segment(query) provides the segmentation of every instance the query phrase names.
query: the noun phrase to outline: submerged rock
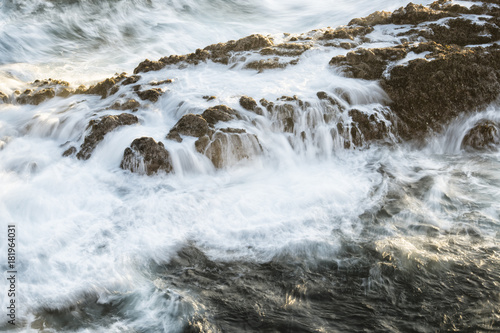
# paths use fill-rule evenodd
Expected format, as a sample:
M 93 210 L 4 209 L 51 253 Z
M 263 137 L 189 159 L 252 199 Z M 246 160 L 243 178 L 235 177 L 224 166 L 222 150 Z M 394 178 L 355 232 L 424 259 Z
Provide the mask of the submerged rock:
M 123 103 L 123 104 L 117 101 L 110 107 L 110 109 L 119 110 L 128 110 L 137 111 L 140 106 L 140 103 L 134 99 L 130 99 Z
M 0 101 L 4 102 L 2 103 L 7 103 L 8 101 L 8 96 L 2 92 L 0 90 Z
M 144 173 L 148 175 L 152 175 L 160 171 L 168 173 L 173 170 L 169 153 L 165 148 L 162 142 L 156 142 L 152 137 L 142 137 L 136 139 L 132 142 L 130 147 L 125 149 L 123 158 L 120 166 L 122 169 L 137 173 Z
M 246 133 L 244 129 L 225 128 L 215 132 L 211 138 L 207 135 L 200 138 L 195 144 L 197 151 L 207 156 L 216 168 L 224 168 L 235 164 L 244 159 L 248 159 L 261 153 L 262 149 L 256 135 Z
M 77 148 L 73 146 L 71 146 L 71 147 L 64 151 L 62 155 L 64 157 L 66 157 L 76 154 L 77 150 Z
M 209 133 L 209 126 L 206 120 L 202 116 L 193 114 L 188 114 L 183 116 L 169 132 L 166 138 L 180 142 L 183 140 L 179 135 L 184 135 L 196 137 L 201 137 Z
M 77 156 L 78 159 L 87 160 L 91 155 L 96 146 L 103 140 L 105 135 L 120 126 L 131 125 L 139 122 L 136 116 L 126 113 L 124 113 L 117 116 L 113 115 L 105 116 L 97 120 L 91 120 L 88 127 L 91 127 L 90 133 L 85 137 L 84 142 L 81 146 Z
M 492 121 L 486 120 L 482 120 L 475 124 L 473 128 L 469 130 L 463 139 L 461 145 L 461 149 L 474 150 L 480 150 L 478 151 L 497 149 L 500 144 L 500 124 Z

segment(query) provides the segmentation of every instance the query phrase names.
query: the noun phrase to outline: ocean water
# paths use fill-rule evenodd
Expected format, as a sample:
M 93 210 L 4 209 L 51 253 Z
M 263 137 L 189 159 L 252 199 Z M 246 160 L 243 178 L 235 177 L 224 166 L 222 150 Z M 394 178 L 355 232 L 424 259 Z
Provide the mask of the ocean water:
M 329 110 L 316 96 L 317 91 L 344 92 L 355 107 L 369 114 L 381 113 L 388 98 L 377 83 L 346 78 L 327 64 L 333 56 L 348 52 L 344 49 L 315 47 L 301 55 L 298 65 L 259 73 L 243 68 L 243 63 L 227 66 L 210 62 L 184 68 L 171 67 L 143 74 L 139 83 L 174 79 L 157 103 L 143 104 L 135 114 L 140 123 L 109 132 L 87 161 L 61 155 L 70 145 L 80 146 L 89 120 L 120 112 L 107 109 L 118 98 L 82 95 L 51 99 L 39 105 L 0 104 L 0 248 L 7 253 L 6 225 L 17 225 L 17 327 L 10 327 L 2 311 L 0 330 L 26 332 L 367 332 L 500 331 L 500 152 L 467 152 L 459 146 L 467 130 L 480 119 L 500 120 L 497 104 L 459 118 L 421 145 L 401 143 L 396 138 L 361 149 L 347 149 L 331 134 L 336 122 L 324 120 Z M 329 26 L 334 27 L 377 10 L 395 10 L 407 1 L 269 1 L 48 0 L 0 1 L 0 91 L 9 95 L 36 79 L 56 78 L 87 85 L 123 71 L 130 73 L 142 59 L 190 52 L 210 44 L 240 38 L 253 33 L 271 34 L 278 41 L 285 33 L 298 34 Z M 217 103 L 240 109 L 244 117 L 228 123 L 258 137 L 264 153 L 216 170 L 209 160 L 195 151 L 194 141 L 187 138 L 180 144 L 164 137 L 185 113 L 199 113 Z M 142 135 L 163 142 L 171 155 L 175 173 L 148 177 L 119 169 L 125 147 Z M 279 97 L 296 95 L 309 106 L 297 110 L 295 133 L 283 133 L 271 115 L 257 116 L 238 107 L 241 94 L 275 101 Z M 376 29 L 373 45 L 389 45 L 399 38 Z M 8 305 L 7 286 L 1 283 L 0 298 L 2 310 Z M 133 96 L 132 88 L 123 85 L 117 96 Z M 4 253 L 0 263 L 3 272 L 8 270 Z M 205 101 L 204 95 L 217 96 L 216 101 Z M 338 113 L 339 121 L 349 116 Z

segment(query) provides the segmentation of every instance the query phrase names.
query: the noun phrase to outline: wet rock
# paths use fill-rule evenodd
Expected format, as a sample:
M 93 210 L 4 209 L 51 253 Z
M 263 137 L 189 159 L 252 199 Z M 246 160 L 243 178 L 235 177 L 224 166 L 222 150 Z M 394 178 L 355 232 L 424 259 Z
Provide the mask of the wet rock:
M 213 107 L 209 108 L 203 112 L 202 117 L 211 125 L 215 125 L 217 122 L 222 121 L 222 122 L 229 121 L 233 119 L 237 116 L 237 112 L 235 110 L 224 105 L 218 105 Z
M 350 52 L 345 56 L 337 56 L 332 58 L 329 64 L 335 66 L 340 66 L 344 67 L 344 71 L 347 76 L 369 80 L 375 80 L 381 78 L 382 75 L 387 66 L 388 62 L 400 60 L 406 57 L 408 51 L 402 46 L 397 46 L 395 47 L 364 49 L 360 49 Z
M 218 62 L 227 64 L 231 52 L 238 52 L 256 50 L 271 46 L 273 46 L 272 41 L 268 38 L 262 35 L 256 34 L 242 38 L 236 41 L 233 40 L 226 43 L 221 43 L 215 44 L 208 46 L 203 50 L 210 51 L 210 57 L 214 62 Z
M 134 99 L 129 99 L 124 103 L 122 104 L 118 101 L 113 104 L 110 108 L 110 109 L 119 110 L 132 110 L 133 112 L 137 111 L 140 106 L 140 103 Z
M 77 150 L 77 148 L 73 146 L 69 148 L 63 152 L 62 156 L 65 157 L 66 157 L 76 154 Z
M 450 44 L 454 44 L 462 46 L 488 43 L 498 41 L 500 38 L 500 29 L 495 25 L 487 23 L 483 25 L 476 24 L 469 20 L 462 18 L 447 20 L 446 26 L 435 24 L 430 24 L 429 27 L 432 31 L 424 30 L 418 33 L 425 38 L 444 45 Z
M 81 146 L 77 156 L 78 159 L 87 160 L 91 155 L 96 146 L 103 140 L 106 134 L 121 126 L 130 125 L 138 123 L 138 119 L 136 116 L 126 113 L 124 113 L 117 116 L 112 115 L 105 116 L 97 120 L 91 120 L 88 127 L 91 127 L 90 133 L 85 137 L 84 142 Z
M 167 65 L 163 62 L 159 61 L 152 61 L 148 59 L 146 59 L 140 63 L 134 70 L 134 74 L 137 74 L 143 72 L 156 71 L 161 69 L 165 67 Z
M 279 105 L 281 104 L 274 105 L 271 111 L 272 121 L 278 124 L 284 132 L 293 133 L 295 125 L 295 120 L 294 122 L 295 114 L 295 106 L 291 104 L 286 103 Z
M 157 86 L 165 84 L 169 84 L 173 82 L 173 80 L 171 79 L 167 79 L 165 80 L 157 81 L 153 81 L 149 83 L 149 84 L 153 86 Z
M 468 131 L 462 141 L 461 146 L 462 149 L 483 151 L 484 150 L 490 150 L 497 149 L 500 144 L 500 124 L 492 121 L 487 120 L 483 120 L 477 123 L 476 123 L 474 127 Z
M 364 18 L 356 18 L 351 20 L 348 25 L 371 26 L 382 24 L 387 24 L 390 22 L 390 18 L 392 14 L 391 12 L 383 11 L 377 11 Z
M 286 56 L 290 57 L 295 56 L 299 56 L 306 51 L 312 48 L 312 44 L 296 43 L 284 43 L 275 46 L 262 48 L 260 51 L 260 55 L 269 55 Z
M 273 57 L 275 58 L 262 59 L 257 61 L 253 61 L 246 64 L 245 67 L 247 69 L 252 69 L 260 71 L 258 72 L 262 72 L 265 70 L 270 69 L 285 68 L 288 64 L 292 64 L 291 63 L 285 63 L 281 62 L 279 57 Z
M 8 101 L 8 96 L 2 92 L 0 90 L 0 101 L 4 102 L 2 103 L 7 103 Z
M 417 5 L 410 2 L 406 7 L 402 7 L 398 9 L 393 12 L 390 19 L 390 23 L 397 24 L 410 24 L 415 25 L 423 22 L 430 21 L 435 21 L 442 18 L 452 16 L 457 16 L 454 14 L 435 10 L 422 5 Z
M 423 59 L 412 60 L 405 66 L 396 66 L 391 70 L 389 78 L 385 78 L 382 82 L 383 87 L 393 101 L 391 107 L 395 113 L 408 127 L 400 133 L 406 139 L 419 138 L 430 130 L 439 131 L 442 126 L 457 116 L 461 112 L 474 110 L 494 101 L 500 92 L 500 49 L 497 47 L 468 49 L 451 53 L 431 61 Z
M 257 106 L 257 102 L 252 98 L 247 96 L 242 96 L 239 101 L 239 104 L 245 109 L 249 111 L 252 111 L 259 115 L 263 115 L 263 112 L 261 108 Z
M 177 122 L 175 126 L 171 129 L 166 138 L 180 142 L 182 142 L 180 135 L 183 135 L 197 137 L 201 137 L 209 133 L 209 127 L 207 122 L 202 116 L 193 114 L 186 114 Z
M 65 98 L 68 97 L 74 93 L 74 90 L 69 88 L 62 88 L 58 93 L 57 91 L 56 96 Z
M 346 109 L 345 108 L 341 103 L 340 101 L 333 97 L 332 97 L 325 92 L 323 91 L 319 91 L 321 92 L 317 92 L 317 97 L 321 100 L 325 100 L 329 102 L 334 106 L 336 106 L 340 112 L 342 112 Z
M 121 75 L 111 78 L 105 79 L 105 80 L 98 83 L 89 87 L 85 92 L 87 94 L 92 94 L 101 96 L 103 99 L 111 95 L 115 94 L 118 90 L 118 86 L 116 86 L 117 84 L 125 78 L 125 74 L 121 74 Z
M 48 99 L 55 97 L 55 92 L 54 88 L 45 88 L 35 91 L 34 91 L 30 89 L 25 90 L 22 94 L 18 96 L 17 101 L 18 103 L 22 104 L 26 104 L 37 105 Z
M 173 170 L 169 153 L 165 148 L 162 142 L 156 142 L 153 138 L 147 137 L 143 137 L 136 139 L 132 142 L 130 147 L 125 149 L 123 158 L 120 167 L 125 170 L 138 173 L 144 173 L 148 175 L 152 175 L 160 171 L 168 173 Z
M 262 151 L 259 141 L 255 135 L 246 133 L 246 130 L 238 129 L 227 128 L 227 129 L 216 131 L 211 140 L 206 136 L 199 139 L 195 145 L 198 151 L 205 154 L 212 162 L 216 168 L 221 168 L 233 165 L 244 159 L 249 159 L 253 156 L 260 154 Z
M 351 109 L 348 113 L 352 120 L 354 126 L 351 127 L 351 136 L 352 142 L 355 146 L 360 147 L 369 142 L 377 140 L 382 140 L 386 139 L 389 135 L 389 129 L 384 120 L 380 119 L 373 114 L 372 115 L 368 115 L 356 109 Z
M 133 84 L 139 81 L 141 77 L 142 76 L 137 75 L 133 75 L 129 77 L 128 77 L 123 80 L 121 84 L 124 85 L 128 85 Z
M 214 100 L 218 97 L 214 96 L 210 96 L 206 95 L 207 96 L 203 96 L 203 100 L 204 99 L 208 101 Z
M 358 27 L 341 27 L 331 30 L 326 31 L 320 38 L 321 40 L 342 39 L 346 39 L 353 40 L 357 37 L 366 35 L 372 32 L 375 28 L 364 26 Z
M 148 100 L 152 102 L 157 102 L 159 98 L 163 93 L 164 92 L 160 89 L 158 88 L 155 88 L 151 89 L 143 91 L 137 91 L 136 94 L 143 100 Z

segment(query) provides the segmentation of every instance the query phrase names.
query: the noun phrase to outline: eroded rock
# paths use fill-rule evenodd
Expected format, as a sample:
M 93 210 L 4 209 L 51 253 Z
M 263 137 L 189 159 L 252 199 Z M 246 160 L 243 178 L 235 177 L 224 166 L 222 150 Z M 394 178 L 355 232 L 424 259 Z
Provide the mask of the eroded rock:
M 237 112 L 235 110 L 224 105 L 217 105 L 209 108 L 203 112 L 202 116 L 210 125 L 214 125 L 221 120 L 222 122 L 229 121 L 233 119 L 237 116 Z
M 132 143 L 130 147 L 125 149 L 123 158 L 120 166 L 122 169 L 132 171 L 130 172 L 152 175 L 161 171 L 169 174 L 173 170 L 169 153 L 165 148 L 162 142 L 156 142 L 152 137 L 143 137 L 135 139 Z
M 136 94 L 143 100 L 148 100 L 152 102 L 157 102 L 159 98 L 163 93 L 163 92 L 161 89 L 157 88 L 152 88 L 154 89 L 150 89 L 143 91 L 137 91 Z
M 105 98 L 116 93 L 119 89 L 117 85 L 122 80 L 126 77 L 124 73 L 115 77 L 106 79 L 96 84 L 89 87 L 85 92 L 87 94 L 92 94 L 101 96 L 101 98 Z
M 134 99 L 130 99 L 123 103 L 118 102 L 120 101 L 115 102 L 110 108 L 110 109 L 119 110 L 132 110 L 133 112 L 137 111 L 140 106 L 140 103 Z
M 112 115 L 105 116 L 97 120 L 91 120 L 88 127 L 91 127 L 90 133 L 85 137 L 84 142 L 81 146 L 77 156 L 78 159 L 87 160 L 91 155 L 96 146 L 103 140 L 106 134 L 121 126 L 130 125 L 138 123 L 138 119 L 136 116 L 126 113 L 124 113 L 116 116 Z
M 9 100 L 7 95 L 0 91 L 0 101 L 4 102 L 2 103 L 7 103 L 8 101 Z
M 253 98 L 246 96 L 242 96 L 239 101 L 239 104 L 245 109 L 249 111 L 252 111 L 259 115 L 263 115 L 263 112 L 261 108 L 257 106 L 257 102 Z
M 486 120 L 482 120 L 475 124 L 473 128 L 469 130 L 463 139 L 461 145 L 461 149 L 482 151 L 487 150 L 496 150 L 500 144 L 500 124 L 492 121 Z
M 25 90 L 22 94 L 17 97 L 17 102 L 21 104 L 26 104 L 37 105 L 48 99 L 55 97 L 55 92 L 54 88 L 42 88 L 44 89 L 35 90 L 29 89 Z
M 380 79 L 389 62 L 400 60 L 406 57 L 407 51 L 405 47 L 401 46 L 397 46 L 395 47 L 364 49 L 360 49 L 350 52 L 345 56 L 337 56 L 332 58 L 329 64 L 331 65 L 344 67 L 344 71 L 346 75 L 351 77 L 372 80 Z
M 190 114 L 186 114 L 177 122 L 175 126 L 171 129 L 166 138 L 180 142 L 183 140 L 179 135 L 184 135 L 196 137 L 201 137 L 209 133 L 209 126 L 206 120 L 200 115 Z

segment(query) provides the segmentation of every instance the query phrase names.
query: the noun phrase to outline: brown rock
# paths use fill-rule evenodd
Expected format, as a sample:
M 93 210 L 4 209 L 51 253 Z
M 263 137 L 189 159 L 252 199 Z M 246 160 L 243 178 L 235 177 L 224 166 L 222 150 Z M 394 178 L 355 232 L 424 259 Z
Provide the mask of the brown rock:
M 69 148 L 63 152 L 62 156 L 65 157 L 66 157 L 76 154 L 77 150 L 77 148 L 73 146 Z
M 469 130 L 463 139 L 461 145 L 461 149 L 485 151 L 486 150 L 496 150 L 500 144 L 500 129 L 499 131 L 500 124 L 487 120 L 482 120 L 475 124 L 473 128 Z
M 103 140 L 105 135 L 120 126 L 129 125 L 133 124 L 138 123 L 138 119 L 136 116 L 126 113 L 124 113 L 117 116 L 111 115 L 105 116 L 97 120 L 91 120 L 88 127 L 92 128 L 91 129 L 90 134 L 86 136 L 83 144 L 81 145 L 80 150 L 77 155 L 77 158 L 80 159 L 87 160 L 91 155 L 96 146 Z
M 409 62 L 408 66 L 397 66 L 392 69 L 390 77 L 382 81 L 382 85 L 393 101 L 392 108 L 398 117 L 407 125 L 407 129 L 401 133 L 405 139 L 418 138 L 430 130 L 439 131 L 443 125 L 455 117 L 461 112 L 474 110 L 494 101 L 500 93 L 500 49 L 496 47 L 471 49 L 458 52 L 452 52 L 435 60 L 429 61 L 422 59 L 417 59 Z
M 2 92 L 0 90 L 0 101 L 4 102 L 2 103 L 7 103 L 8 101 L 8 96 Z
M 128 85 L 133 84 L 139 81 L 141 77 L 142 76 L 136 75 L 131 75 L 133 76 L 127 77 L 123 80 L 121 84 L 124 85 Z
M 130 170 L 131 172 L 144 173 L 148 175 L 152 175 L 160 171 L 168 173 L 173 170 L 169 153 L 165 148 L 162 142 L 156 142 L 153 138 L 147 137 L 142 137 L 134 140 L 131 144 L 130 148 L 125 149 L 123 158 L 120 167 L 125 170 Z
M 229 121 L 235 118 L 237 114 L 238 113 L 234 110 L 224 105 L 219 105 L 209 108 L 203 112 L 202 116 L 210 125 L 214 125 L 218 122 L 221 121 L 226 122 L 224 121 Z
M 140 106 L 140 103 L 134 99 L 129 99 L 129 100 L 122 104 L 119 102 L 118 101 L 113 104 L 110 108 L 116 110 L 128 110 L 137 111 Z
M 175 126 L 171 129 L 166 138 L 180 142 L 182 141 L 181 135 L 191 136 L 200 138 L 205 135 L 209 132 L 209 127 L 207 122 L 202 116 L 193 114 L 186 114 L 177 122 Z
M 351 77 L 372 80 L 380 79 L 387 66 L 388 62 L 400 60 L 406 57 L 408 51 L 402 46 L 397 46 L 395 47 L 364 49 L 360 49 L 350 52 L 345 56 L 337 56 L 332 58 L 329 64 L 331 65 L 345 67 L 344 71 L 346 75 Z
M 151 89 L 143 91 L 137 91 L 136 94 L 143 100 L 149 100 L 152 102 L 157 102 L 159 98 L 163 93 L 164 92 L 160 89 L 158 88 L 155 88 Z
M 26 104 L 37 105 L 48 99 L 55 97 L 55 92 L 54 88 L 50 88 L 44 89 L 46 88 L 35 91 L 34 91 L 30 89 L 25 90 L 17 99 L 18 103 L 22 104 Z
M 390 21 L 391 13 L 386 11 L 377 11 L 364 18 L 356 18 L 350 21 L 348 25 L 371 26 L 382 24 L 386 24 L 390 23 Z

